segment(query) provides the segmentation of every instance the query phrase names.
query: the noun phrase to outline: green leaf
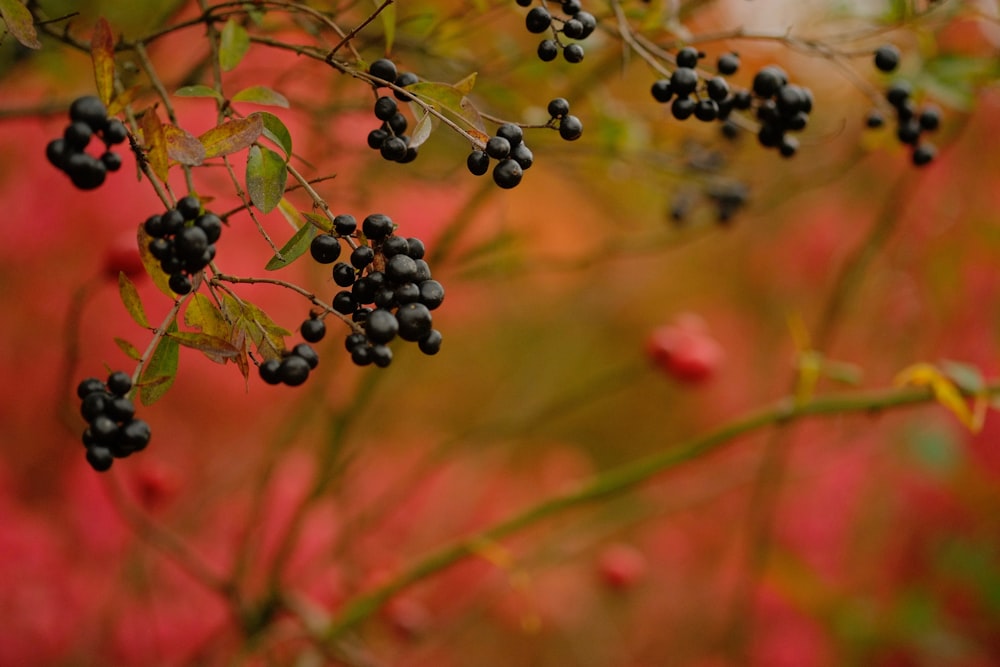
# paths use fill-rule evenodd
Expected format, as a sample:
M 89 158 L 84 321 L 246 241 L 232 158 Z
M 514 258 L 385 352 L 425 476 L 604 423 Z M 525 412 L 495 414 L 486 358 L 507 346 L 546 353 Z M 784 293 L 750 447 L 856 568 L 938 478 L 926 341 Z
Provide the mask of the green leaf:
M 226 23 L 221 32 L 219 54 L 219 61 L 221 68 L 225 71 L 229 71 L 237 67 L 250 48 L 250 40 L 247 31 L 231 18 Z
M 180 97 L 202 97 L 215 99 L 220 102 L 224 99 L 222 95 L 212 87 L 206 85 L 199 84 L 195 85 L 185 86 L 176 90 L 174 94 Z
M 280 257 L 276 255 L 266 264 L 265 269 L 271 271 L 282 268 L 290 264 L 308 251 L 313 238 L 317 235 L 316 228 L 311 224 L 305 223 L 298 230 L 280 250 Z
M 385 7 L 380 13 L 380 17 L 383 27 L 385 42 L 385 53 L 391 53 L 394 45 L 397 19 L 396 4 L 394 3 Z M 382 5 L 381 0 L 373 0 L 376 9 Z
M 264 213 L 268 213 L 278 206 L 284 194 L 287 177 L 287 169 L 285 160 L 277 153 L 265 147 L 252 146 L 248 155 L 246 170 L 246 178 L 247 190 L 254 205 Z
M 3 19 L 7 27 L 7 31 L 22 45 L 28 48 L 35 49 L 41 48 L 33 22 L 33 18 L 29 10 L 18 0 L 0 0 L 0 15 Z
M 985 387 L 985 381 L 982 373 L 979 368 L 970 364 L 951 360 L 942 360 L 939 365 L 943 372 L 959 387 L 963 390 L 974 393 L 984 391 Z
M 926 61 L 921 72 L 920 85 L 942 102 L 960 110 L 970 110 L 975 102 L 977 87 L 995 78 L 1000 72 L 995 58 L 982 58 L 951 54 L 944 54 Z
M 292 154 L 292 138 L 287 128 L 277 116 L 268 112 L 259 112 L 263 125 L 263 135 L 282 148 L 285 153 L 286 158 L 290 158 Z
M 152 239 L 145 231 L 144 226 L 140 224 L 137 231 L 138 248 L 141 260 L 147 272 L 150 276 L 155 286 L 168 297 L 172 299 L 176 298 L 176 294 L 169 288 L 169 277 L 161 268 L 160 261 L 153 257 L 149 250 L 149 245 Z
M 232 102 L 242 102 L 253 103 L 261 105 L 289 108 L 289 102 L 285 97 L 276 91 L 268 87 L 260 85 L 254 85 L 241 90 L 231 97 Z
M 333 227 L 331 221 L 326 216 L 314 213 L 310 213 L 302 213 L 303 217 L 313 226 L 324 232 L 329 233 L 333 231 Z
M 169 158 L 183 165 L 196 166 L 201 164 L 205 157 L 205 147 L 198 139 L 186 131 L 173 125 L 166 124 L 162 127 L 165 141 L 167 154 Z
M 166 334 L 181 345 L 203 352 L 212 360 L 223 364 L 225 359 L 234 358 L 240 351 L 226 339 L 199 332 L 177 332 Z
M 130 358 L 136 361 L 141 360 L 141 353 L 137 348 L 127 341 L 121 338 L 115 337 L 114 340 L 117 346 Z
M 177 323 L 175 319 L 170 325 L 165 335 L 161 338 L 142 373 L 139 382 L 139 394 L 141 403 L 146 406 L 151 405 L 164 395 L 172 385 L 177 372 L 179 361 L 179 342 L 170 335 L 177 332 Z
M 208 130 L 199 137 L 199 141 L 204 145 L 206 159 L 235 153 L 251 146 L 261 135 L 263 131 L 263 121 L 260 114 L 254 113 L 243 119 L 235 119 Z
M 93 65 L 98 95 L 105 105 L 109 105 L 113 99 L 115 66 L 114 55 L 114 41 L 110 26 L 103 17 L 97 20 L 91 40 L 91 57 Z
M 119 290 L 122 301 L 131 317 L 140 327 L 149 328 L 150 326 L 142 305 L 138 292 L 134 284 L 124 272 L 119 272 Z

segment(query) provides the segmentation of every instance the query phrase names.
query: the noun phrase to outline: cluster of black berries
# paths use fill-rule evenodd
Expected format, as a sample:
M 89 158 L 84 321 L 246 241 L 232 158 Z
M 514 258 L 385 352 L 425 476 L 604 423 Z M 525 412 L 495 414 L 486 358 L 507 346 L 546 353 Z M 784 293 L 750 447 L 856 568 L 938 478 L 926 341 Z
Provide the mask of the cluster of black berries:
M 369 147 L 380 152 L 383 158 L 389 161 L 404 163 L 412 162 L 417 156 L 417 148 L 409 145 L 410 137 L 405 134 L 408 127 L 408 120 L 399 110 L 397 101 L 409 101 L 410 96 L 398 91 L 393 91 L 394 97 L 384 95 L 377 98 L 374 105 L 374 116 L 382 122 L 381 126 L 371 131 L 367 139 Z M 378 79 L 390 82 L 401 88 L 418 82 L 418 77 L 411 73 L 397 73 L 396 65 L 390 59 L 379 59 L 370 64 L 369 74 Z M 382 86 L 375 84 L 376 90 Z
M 569 102 L 564 98 L 554 98 L 547 104 L 547 111 L 550 116 L 550 125 L 558 120 L 558 130 L 562 139 L 569 141 L 574 141 L 580 138 L 583 132 L 583 127 L 582 123 L 578 117 L 569 113 L 570 109 Z
M 538 45 L 537 54 L 542 61 L 549 62 L 555 60 L 561 52 L 566 62 L 579 63 L 584 59 L 585 52 L 582 45 L 575 42 L 564 44 L 560 38 L 567 38 L 571 40 L 584 40 L 593 33 L 597 26 L 597 19 L 590 12 L 583 11 L 580 0 L 562 0 L 558 3 L 565 17 L 554 17 L 546 4 L 531 9 L 526 16 L 525 23 L 527 30 L 535 35 L 551 30 L 552 37 L 543 39 Z M 523 7 L 530 7 L 534 0 L 517 0 L 517 4 Z
M 84 380 L 77 386 L 77 394 L 81 401 L 81 414 L 88 424 L 82 435 L 82 441 L 86 448 L 86 459 L 95 471 L 106 471 L 111 467 L 114 458 L 123 458 L 148 446 L 151 435 L 150 427 L 145 421 L 135 418 L 135 405 L 126 395 L 133 388 L 130 376 L 121 370 L 110 374 L 105 383 L 93 377 Z
M 358 223 L 352 215 L 343 214 L 335 217 L 332 232 L 318 236 L 312 242 L 310 251 L 313 258 L 323 264 L 332 264 L 332 278 L 341 289 L 332 300 L 332 309 L 342 315 L 351 317 L 357 329 L 346 338 L 345 347 L 356 365 L 388 366 L 392 360 L 392 350 L 387 344 L 398 336 L 402 340 L 418 343 L 419 349 L 430 356 L 439 352 L 442 339 L 440 332 L 433 328 L 431 311 L 440 306 L 444 298 L 444 287 L 431 277 L 430 268 L 424 259 L 425 247 L 421 240 L 396 235 L 394 222 L 385 214 L 370 214 L 362 222 L 360 231 L 368 245 L 358 245 Z M 325 336 L 326 326 L 314 313 L 300 328 L 303 338 L 316 343 Z M 341 239 L 348 239 L 352 248 L 347 262 L 338 260 L 342 252 Z
M 70 122 L 64 132 L 63 137 L 52 140 L 46 145 L 46 156 L 51 163 L 65 173 L 76 187 L 82 190 L 90 190 L 99 187 L 105 180 L 107 172 L 116 172 L 122 165 L 122 157 L 110 150 L 111 146 L 124 142 L 127 137 L 126 128 L 118 118 L 108 118 L 107 109 L 97 96 L 84 96 L 77 99 L 71 104 L 69 112 Z M 97 159 L 85 151 L 91 140 L 97 134 L 106 149 Z
M 512 123 L 504 123 L 498 128 L 497 133 L 485 143 L 485 150 L 475 149 L 467 157 L 467 167 L 472 174 L 479 176 L 484 175 L 489 169 L 491 158 L 498 161 L 493 170 L 493 178 L 495 183 L 502 188 L 508 189 L 517 186 L 521 181 L 524 171 L 530 168 L 534 161 L 533 153 L 524 142 L 523 132 L 520 126 Z
M 751 112 L 760 124 L 758 139 L 763 146 L 777 149 L 785 158 L 794 155 L 798 148 L 798 140 L 788 133 L 804 130 L 813 104 L 812 92 L 807 88 L 789 83 L 787 74 L 779 67 L 774 65 L 766 66 L 756 73 L 750 90 L 732 88 L 724 77 L 736 73 L 740 63 L 736 53 L 726 53 L 717 59 L 717 70 L 719 75 L 703 79 L 697 70 L 699 60 L 706 55 L 690 47 L 683 47 L 676 56 L 677 67 L 670 77 L 657 80 L 650 90 L 655 100 L 661 103 L 671 102 L 671 113 L 676 119 L 685 120 L 692 116 L 704 122 L 722 121 L 724 134 L 735 136 L 737 126 L 729 120 L 733 111 Z
M 897 123 L 896 128 L 897 137 L 900 142 L 912 148 L 912 162 L 918 166 L 926 165 L 936 157 L 936 149 L 934 145 L 920 139 L 924 133 L 937 130 L 940 124 L 940 110 L 934 105 L 926 105 L 919 110 L 912 98 L 912 88 L 906 81 L 896 81 L 886 89 L 886 99 L 894 109 Z M 875 65 L 879 70 L 887 73 L 895 71 L 899 64 L 900 54 L 894 45 L 883 45 L 876 50 L 874 56 Z M 882 127 L 885 121 L 881 113 L 877 109 L 870 111 L 865 124 L 870 128 Z
M 201 205 L 197 198 L 189 195 L 180 199 L 174 208 L 164 213 L 151 216 L 144 222 L 144 229 L 152 239 L 148 246 L 151 255 L 158 260 L 163 271 L 169 275 L 169 286 L 176 294 L 188 294 L 192 289 L 192 276 L 202 270 L 214 259 L 216 252 L 215 242 L 219 239 L 222 231 L 222 221 L 218 216 L 210 212 L 201 213 Z
M 306 343 L 300 343 L 291 350 L 284 353 L 281 359 L 269 359 L 260 364 L 259 370 L 260 376 L 266 383 L 274 385 L 283 383 L 289 386 L 297 386 L 303 384 L 308 378 L 309 372 L 319 364 L 319 356 L 314 349 Z

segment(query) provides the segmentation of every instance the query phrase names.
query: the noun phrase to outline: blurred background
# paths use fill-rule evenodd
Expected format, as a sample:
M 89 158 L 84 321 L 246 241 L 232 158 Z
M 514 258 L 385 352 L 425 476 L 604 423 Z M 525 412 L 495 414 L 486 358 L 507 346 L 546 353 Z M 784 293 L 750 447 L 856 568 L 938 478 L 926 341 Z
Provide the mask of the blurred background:
M 1000 249 L 998 7 L 989 2 L 584 2 L 600 23 L 581 63 L 541 62 L 517 2 L 395 4 L 395 24 L 372 21 L 353 42 L 365 60 L 386 56 L 426 80 L 454 83 L 476 72 L 470 103 L 492 118 L 542 126 L 550 98 L 566 97 L 585 130 L 574 143 L 545 128 L 525 131 L 536 162 L 514 190 L 467 172 L 468 141 L 439 126 L 411 164 L 387 163 L 366 145 L 374 120 L 370 87 L 307 57 L 254 42 L 240 65 L 222 76 L 226 93 L 262 83 L 288 97 L 289 109 L 270 108 L 292 132 L 296 166 L 337 213 L 388 213 L 404 235 L 420 237 L 448 297 L 433 318 L 445 341 L 436 357 L 399 344 L 389 369 L 354 367 L 335 327 L 317 347 L 321 364 L 302 387 L 269 386 L 185 348 L 171 392 L 138 411 L 154 431 L 150 448 L 98 475 L 84 462 L 76 382 L 132 366 L 115 338 L 144 349 L 151 337 L 127 315 L 117 292 L 117 272 L 137 269 L 136 226 L 163 206 L 124 149 L 125 166 L 97 191 L 79 192 L 44 159 L 45 144 L 62 132 L 71 100 L 95 91 L 89 55 L 49 35 L 32 51 L 5 33 L 0 45 L 0 177 L 4 240 L 0 246 L 1 374 L 7 378 L 0 406 L 0 665 L 558 665 L 617 667 L 759 665 L 987 666 L 1000 663 L 1000 445 L 995 414 L 974 434 L 940 405 L 828 416 L 755 430 L 622 493 L 564 511 L 406 588 L 330 648 L 314 636 L 352 598 L 395 578 L 426 553 L 626 463 L 677 449 L 789 394 L 803 362 L 824 359 L 816 394 L 883 388 L 914 362 L 934 363 L 967 386 L 996 375 Z M 676 120 L 648 92 L 660 75 L 622 43 L 623 24 L 669 52 L 696 43 L 711 70 L 718 55 L 736 50 L 743 64 L 729 83 L 747 87 L 760 67 L 777 63 L 816 99 L 809 123 L 791 160 L 761 147 L 748 129 L 729 140 L 715 124 Z M 128 41 L 199 16 L 191 3 L 32 2 L 54 31 L 86 43 L 99 15 Z M 865 118 L 897 77 L 912 82 L 918 102 L 943 109 L 935 162 L 915 169 L 892 127 L 866 129 Z M 247 214 L 238 214 L 220 238 L 217 264 L 230 275 L 280 277 L 328 299 L 337 291 L 327 268 L 305 259 L 273 275 L 263 270 L 272 253 Z M 150 42 L 147 52 L 167 90 L 212 81 L 203 23 Z M 288 3 L 262 2 L 246 30 L 282 43 L 330 48 L 334 35 Z M 290 331 L 293 346 L 310 303 L 280 286 L 237 285 L 237 291 Z M 226 171 L 218 165 L 195 169 L 196 190 L 212 211 L 229 211 L 239 203 Z M 217 123 L 212 99 L 175 98 L 178 124 L 197 136 Z M 121 52 L 116 64 L 126 86 L 139 85 L 136 110 L 157 102 L 133 52 Z M 314 3 L 347 30 L 361 23 L 378 3 Z M 160 322 L 173 305 L 146 278 L 133 275 L 151 322 Z M 904 54 L 892 76 L 876 70 L 871 53 L 888 42 Z M 277 210 L 260 221 L 280 246 L 293 232 Z M 302 212 L 313 204 L 297 190 L 287 197 Z

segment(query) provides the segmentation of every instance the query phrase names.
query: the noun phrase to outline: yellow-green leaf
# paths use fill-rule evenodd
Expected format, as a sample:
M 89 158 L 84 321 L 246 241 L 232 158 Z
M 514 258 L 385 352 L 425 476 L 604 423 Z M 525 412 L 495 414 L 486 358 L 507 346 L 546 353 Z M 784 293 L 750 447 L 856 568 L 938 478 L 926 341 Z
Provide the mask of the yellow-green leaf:
M 207 131 L 198 138 L 204 146 L 206 159 L 231 154 L 249 147 L 259 138 L 263 130 L 263 123 L 260 114 L 251 114 L 245 118 L 231 120 Z
M 280 250 L 278 255 L 273 256 L 265 267 L 266 270 L 271 271 L 285 267 L 300 257 L 308 251 L 313 238 L 316 236 L 316 228 L 311 224 L 307 224 L 302 225 L 298 230 Z
M 380 17 L 383 27 L 385 42 L 385 51 L 388 55 L 392 51 L 394 44 L 396 29 L 397 18 L 396 5 L 392 3 L 382 9 Z M 377 9 L 383 5 L 382 0 L 372 0 Z
M 159 290 L 172 299 L 176 297 L 175 293 L 169 288 L 169 277 L 162 269 L 160 265 L 160 261 L 153 257 L 149 250 L 149 245 L 152 239 L 145 231 L 144 226 L 140 224 L 137 231 L 137 238 L 139 251 L 141 260 L 147 272 L 150 276 L 154 284 Z
M 241 61 L 249 49 L 250 44 L 249 35 L 243 27 L 230 18 L 224 26 L 220 37 L 219 60 L 221 68 L 225 71 L 229 71 L 235 68 Z
M 119 337 L 115 337 L 114 340 L 117 346 L 130 358 L 136 361 L 141 360 L 141 354 L 137 348 L 127 341 Z
M 91 42 L 91 56 L 94 70 L 96 87 L 99 97 L 105 105 L 109 105 L 113 99 L 115 66 L 114 57 L 114 41 L 110 26 L 102 16 L 96 23 Z
M 142 116 L 140 123 L 140 128 L 142 132 L 146 158 L 154 174 L 162 181 L 166 181 L 168 177 L 169 161 L 167 150 L 166 139 L 162 123 L 155 108 L 149 108 Z
M 33 22 L 33 18 L 29 10 L 18 0 L 0 0 L 0 15 L 7 26 L 7 30 L 19 43 L 28 48 L 37 49 L 41 48 Z
M 179 342 L 170 335 L 177 332 L 177 324 L 175 319 L 170 325 L 165 335 L 161 338 L 142 373 L 139 382 L 139 394 L 142 404 L 147 406 L 152 404 L 164 395 L 172 385 L 177 372 L 179 361 Z
M 127 311 L 132 318 L 140 327 L 149 328 L 150 326 L 142 305 L 138 292 L 134 284 L 124 272 L 119 272 L 119 290 L 122 301 L 125 306 Z
M 285 108 L 289 108 L 289 102 L 285 97 L 276 91 L 268 87 L 260 85 L 254 85 L 241 90 L 231 97 L 232 102 L 242 102 L 251 103 L 268 106 L 275 106 Z
M 184 321 L 186 325 L 200 330 L 204 333 L 216 337 L 226 338 L 231 331 L 231 327 L 217 306 L 206 296 L 200 293 L 195 293 L 189 300 L 185 312 Z
M 200 84 L 185 86 L 180 88 L 175 91 L 175 96 L 186 97 L 200 97 L 211 98 L 221 102 L 223 100 L 223 96 L 213 88 L 209 86 Z
M 953 413 L 959 421 L 973 432 L 977 432 L 982 426 L 981 420 L 976 417 L 963 397 L 961 392 L 951 379 L 933 365 L 926 363 L 917 363 L 901 371 L 895 378 L 895 383 L 901 385 L 925 386 L 930 388 L 936 400 L 946 409 Z
M 196 166 L 201 164 L 205 157 L 205 148 L 199 139 L 181 128 L 166 123 L 162 128 L 168 157 L 178 163 L 190 166 Z
M 253 204 L 260 210 L 265 213 L 272 211 L 279 203 L 284 195 L 285 187 L 287 180 L 287 168 L 285 160 L 277 153 L 267 148 L 259 146 L 252 146 L 249 152 L 246 167 L 246 178 L 247 190 Z
M 310 224 L 323 231 L 329 233 L 333 231 L 333 227 L 331 221 L 326 216 L 314 213 L 307 212 L 302 214 L 303 216 Z

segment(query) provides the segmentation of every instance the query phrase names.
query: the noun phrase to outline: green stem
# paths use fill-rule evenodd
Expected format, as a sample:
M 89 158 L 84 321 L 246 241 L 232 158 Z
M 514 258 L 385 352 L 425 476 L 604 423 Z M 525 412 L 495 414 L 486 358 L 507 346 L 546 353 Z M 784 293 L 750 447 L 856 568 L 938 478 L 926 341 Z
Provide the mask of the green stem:
M 384 584 L 347 602 L 340 612 L 320 633 L 323 641 L 334 642 L 371 615 L 398 592 L 468 557 L 481 552 L 483 546 L 509 536 L 562 512 L 626 492 L 662 473 L 717 449 L 743 436 L 763 428 L 787 424 L 803 418 L 815 416 L 832 416 L 856 413 L 876 414 L 886 410 L 921 404 L 933 400 L 933 393 L 927 388 L 903 388 L 896 389 L 832 395 L 797 404 L 790 396 L 772 406 L 733 421 L 705 436 L 654 454 L 595 476 L 574 490 L 547 499 L 509 518 L 471 535 L 458 539 L 426 556 Z M 1000 383 L 986 388 L 991 395 L 1000 393 Z

